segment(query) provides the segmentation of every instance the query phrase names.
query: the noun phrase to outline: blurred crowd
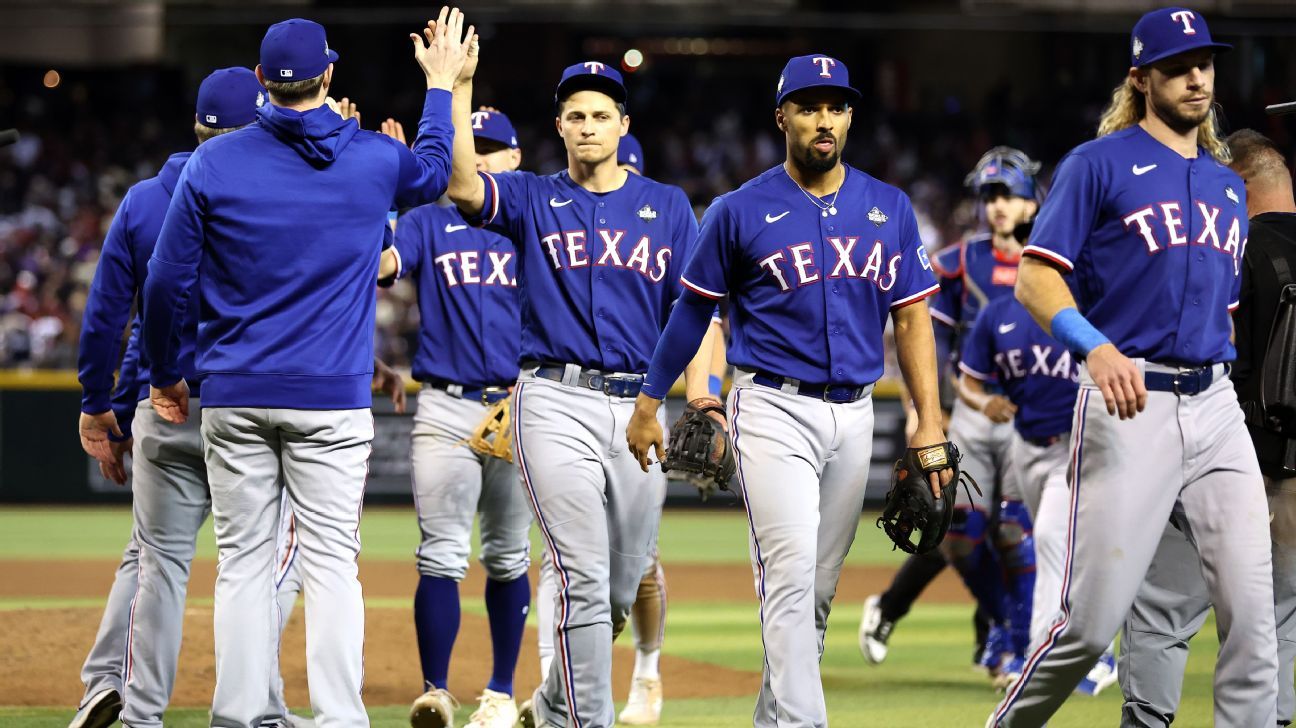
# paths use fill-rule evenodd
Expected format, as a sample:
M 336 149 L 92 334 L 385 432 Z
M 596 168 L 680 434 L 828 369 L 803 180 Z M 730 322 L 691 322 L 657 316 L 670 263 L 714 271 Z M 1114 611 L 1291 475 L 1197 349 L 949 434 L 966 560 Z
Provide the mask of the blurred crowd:
M 23 134 L 19 143 L 0 150 L 0 367 L 75 367 L 80 320 L 102 241 L 124 192 L 135 181 L 155 174 L 170 153 L 192 149 L 193 139 L 184 110 L 193 108 L 178 79 L 161 72 L 76 81 L 56 94 L 22 93 L 6 87 L 0 74 L 0 126 L 18 125 Z M 964 98 L 932 96 L 911 104 L 869 103 L 858 107 L 845 152 L 847 162 L 908 192 L 918 213 L 921 235 L 930 252 L 961 239 L 979 226 L 979 206 L 964 193 L 963 178 L 986 149 L 999 143 L 1017 146 L 1043 161 L 1045 180 L 1064 151 L 1091 135 L 1110 87 L 1058 88 L 1057 98 L 1018 99 L 1007 82 L 976 105 L 994 113 L 966 111 Z M 648 176 L 684 187 L 700 216 L 712 199 L 783 160 L 783 141 L 774 124 L 766 95 L 674 85 L 668 98 L 649 89 L 631 110 L 632 129 L 644 144 Z M 413 287 L 403 282 L 379 293 L 376 352 L 395 366 L 408 366 L 416 339 L 418 316 Z M 547 114 L 512 112 L 523 147 L 523 168 L 545 174 L 565 167 L 565 155 Z M 365 128 L 377 128 L 375 114 L 362 117 Z M 680 109 L 707 108 L 706 114 L 679 113 Z

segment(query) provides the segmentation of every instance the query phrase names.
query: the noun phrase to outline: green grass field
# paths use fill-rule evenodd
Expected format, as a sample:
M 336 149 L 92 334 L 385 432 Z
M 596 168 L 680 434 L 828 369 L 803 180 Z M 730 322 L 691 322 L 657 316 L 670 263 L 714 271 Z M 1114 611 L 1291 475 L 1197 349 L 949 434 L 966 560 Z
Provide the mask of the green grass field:
M 984 677 L 969 667 L 971 641 L 968 605 L 919 604 L 897 629 L 886 665 L 869 668 L 858 654 L 855 635 L 860 604 L 838 603 L 830 621 L 822 670 L 831 723 L 837 726 L 980 727 L 997 700 Z M 99 509 L 0 509 L 0 559 L 116 559 L 129 531 L 129 512 L 121 508 Z M 672 591 L 665 651 L 676 656 L 743 670 L 759 669 L 761 654 L 755 600 L 748 594 L 735 594 L 732 601 L 702 603 Z M 721 512 L 667 512 L 660 547 L 664 563 L 719 563 L 746 569 L 746 521 L 738 508 Z M 411 511 L 404 509 L 369 509 L 362 530 L 365 560 L 408 560 L 418 537 Z M 1184 684 L 1184 700 L 1175 726 L 1199 727 L 1211 725 L 1211 673 L 1217 645 L 1212 622 L 1196 640 Z M 753 697 L 671 701 L 669 682 L 662 726 L 697 727 L 750 725 Z M 1112 688 L 1097 699 L 1074 697 L 1049 725 L 1055 728 L 1113 726 L 1119 723 L 1120 690 Z M 850 562 L 861 565 L 896 565 L 901 559 L 869 519 L 863 519 Z M 73 711 L 68 706 L 32 707 L 0 707 L 0 725 L 27 728 L 65 726 Z M 374 727 L 406 726 L 407 705 L 369 706 Z M 86 600 L 7 600 L 0 600 L 0 609 L 87 606 Z M 179 709 L 168 712 L 168 725 L 181 728 L 207 725 L 206 710 Z M 215 557 L 210 525 L 200 540 L 199 558 Z M 479 599 L 464 599 L 468 611 L 484 612 Z M 465 722 L 471 709 L 466 706 L 459 718 Z

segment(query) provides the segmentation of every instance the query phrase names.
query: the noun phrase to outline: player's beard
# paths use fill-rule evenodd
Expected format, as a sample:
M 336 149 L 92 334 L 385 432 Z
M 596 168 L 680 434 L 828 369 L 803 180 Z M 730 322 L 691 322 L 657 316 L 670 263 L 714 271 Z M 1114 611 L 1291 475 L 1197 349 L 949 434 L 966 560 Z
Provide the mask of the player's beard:
M 1213 94 L 1210 103 L 1206 104 L 1201 111 L 1192 110 L 1175 99 L 1165 98 L 1155 90 L 1149 96 L 1149 100 L 1152 105 L 1157 116 L 1168 126 L 1176 132 L 1183 134 L 1195 129 L 1207 119 L 1213 106 Z
M 830 134 L 821 134 L 814 139 L 805 147 L 801 156 L 801 165 L 809 171 L 821 174 L 831 171 L 838 163 L 840 154 L 836 138 Z M 815 143 L 828 138 L 834 142 L 833 150 L 825 155 L 820 153 L 813 147 Z

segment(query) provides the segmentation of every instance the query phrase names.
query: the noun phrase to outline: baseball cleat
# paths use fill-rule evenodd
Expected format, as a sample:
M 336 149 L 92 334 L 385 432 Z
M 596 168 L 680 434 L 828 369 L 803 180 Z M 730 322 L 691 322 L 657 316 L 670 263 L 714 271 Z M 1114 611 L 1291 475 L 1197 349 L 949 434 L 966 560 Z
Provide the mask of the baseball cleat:
M 874 665 L 881 664 L 886 658 L 888 651 L 888 640 L 897 622 L 884 618 L 881 611 L 879 595 L 871 595 L 865 600 L 862 617 L 858 633 L 858 642 L 860 651 L 868 663 Z
M 106 689 L 95 694 L 79 709 L 69 724 L 68 728 L 106 728 L 116 723 L 119 719 L 122 708 L 122 701 L 119 692 L 114 689 Z
M 1115 657 L 1110 651 L 1105 651 L 1091 669 L 1084 679 L 1077 685 L 1075 692 L 1095 697 L 1105 689 L 1118 681 L 1118 675 Z
M 477 710 L 473 712 L 468 723 L 464 728 L 512 728 L 519 720 L 519 709 L 511 695 L 486 689 L 479 698 L 479 705 Z
M 626 705 L 617 718 L 620 723 L 628 725 L 656 725 L 660 719 L 663 702 L 662 684 L 660 678 L 634 678 Z
M 285 719 L 285 724 L 286 728 L 316 728 L 316 724 L 313 718 L 309 718 L 297 715 L 290 712 Z
M 454 728 L 454 712 L 459 706 L 458 701 L 446 690 L 438 688 L 433 688 L 422 695 L 413 702 L 410 713 L 410 724 L 412 728 Z

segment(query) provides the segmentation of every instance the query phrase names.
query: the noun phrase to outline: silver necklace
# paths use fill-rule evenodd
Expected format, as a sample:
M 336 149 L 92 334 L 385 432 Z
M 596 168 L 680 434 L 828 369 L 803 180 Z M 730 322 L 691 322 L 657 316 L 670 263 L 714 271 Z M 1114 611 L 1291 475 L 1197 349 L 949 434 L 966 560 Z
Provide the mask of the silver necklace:
M 830 215 L 836 216 L 837 212 L 835 202 L 845 181 L 845 174 L 843 174 L 842 182 L 834 193 L 832 198 L 826 205 L 818 198 L 807 191 L 789 174 L 789 179 L 791 179 L 798 188 L 815 206 L 821 210 L 821 216 L 826 218 Z

